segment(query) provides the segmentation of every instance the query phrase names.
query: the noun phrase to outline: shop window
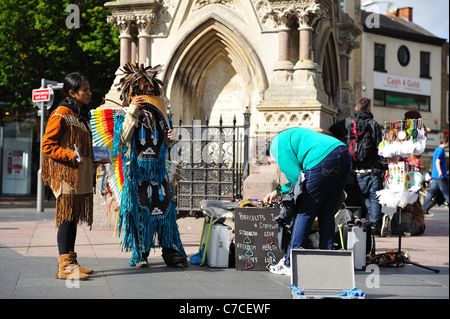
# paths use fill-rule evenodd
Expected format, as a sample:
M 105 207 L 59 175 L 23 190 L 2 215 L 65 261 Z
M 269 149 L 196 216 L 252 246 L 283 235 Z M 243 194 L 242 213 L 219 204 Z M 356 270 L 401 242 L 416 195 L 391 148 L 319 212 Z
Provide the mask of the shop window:
M 386 72 L 385 67 L 385 45 L 375 43 L 374 56 L 374 70 L 377 71 Z
M 374 98 L 373 105 L 376 106 L 385 106 L 385 91 L 381 90 L 374 90 Z
M 418 96 L 407 94 L 395 92 L 386 92 L 386 106 L 399 108 L 418 109 L 419 103 Z
M 428 96 L 419 96 L 419 110 L 428 111 L 430 111 L 430 97 Z
M 425 96 L 417 95 L 388 91 L 374 89 L 374 99 L 373 106 L 380 106 L 396 108 L 407 109 L 415 109 L 425 111 L 430 111 L 430 96 Z

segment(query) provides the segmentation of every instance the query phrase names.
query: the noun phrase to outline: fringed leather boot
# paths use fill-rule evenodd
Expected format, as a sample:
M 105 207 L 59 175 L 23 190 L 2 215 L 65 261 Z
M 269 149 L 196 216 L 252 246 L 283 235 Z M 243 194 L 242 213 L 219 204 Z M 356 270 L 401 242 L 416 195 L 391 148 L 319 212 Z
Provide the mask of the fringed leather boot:
M 89 278 L 89 275 L 81 272 L 79 266 L 75 263 L 76 261 L 73 254 L 63 254 L 58 256 L 58 270 L 55 278 L 58 279 L 82 280 L 85 280 Z
M 77 259 L 77 255 L 76 252 L 69 252 L 69 254 L 71 254 L 75 260 L 75 264 L 78 265 L 79 269 L 80 272 L 86 274 L 90 274 L 94 272 L 93 269 L 86 268 L 82 266 L 78 263 L 76 257 Z

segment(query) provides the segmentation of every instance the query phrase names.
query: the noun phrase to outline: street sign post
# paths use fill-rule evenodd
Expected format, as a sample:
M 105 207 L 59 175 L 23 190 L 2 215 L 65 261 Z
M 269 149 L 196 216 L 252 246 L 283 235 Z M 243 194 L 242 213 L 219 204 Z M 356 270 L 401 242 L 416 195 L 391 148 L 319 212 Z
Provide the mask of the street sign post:
M 34 104 L 41 110 L 40 143 L 41 147 L 43 135 L 45 128 L 45 117 L 46 111 L 50 109 L 53 103 L 54 99 L 54 92 L 52 88 L 59 89 L 63 89 L 63 83 L 60 83 L 42 78 L 41 81 L 41 88 L 32 91 L 32 99 Z M 44 212 L 44 184 L 41 178 L 42 166 L 42 148 L 40 148 L 40 160 L 39 169 L 37 175 L 37 212 Z

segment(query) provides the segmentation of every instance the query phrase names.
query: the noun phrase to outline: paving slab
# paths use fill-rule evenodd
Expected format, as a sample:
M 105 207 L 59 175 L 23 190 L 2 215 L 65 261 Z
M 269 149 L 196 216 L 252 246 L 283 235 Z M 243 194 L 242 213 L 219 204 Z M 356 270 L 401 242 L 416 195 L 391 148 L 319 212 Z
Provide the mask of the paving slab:
M 153 250 L 149 257 L 149 267 L 145 268 L 129 267 L 128 262 L 132 253 L 122 251 L 117 238 L 109 227 L 91 230 L 84 226 L 80 226 L 77 234 L 76 249 L 80 264 L 94 269 L 94 273 L 88 281 L 74 282 L 54 279 L 57 263 L 56 227 L 53 218 L 55 209 L 49 205 L 43 213 L 37 213 L 35 207 L 27 203 L 8 203 L 0 202 L 0 299 L 135 299 L 178 300 L 178 304 L 186 299 L 195 301 L 204 300 L 249 300 L 253 302 L 260 301 L 291 300 L 290 277 L 271 274 L 267 271 L 239 271 L 233 268 L 211 268 L 207 266 L 190 265 L 185 268 L 173 268 L 165 266 L 159 249 Z M 356 287 L 365 291 L 367 299 L 449 299 L 449 248 L 448 209 L 441 207 L 431 209 L 434 216 L 426 218 L 427 231 L 421 236 L 402 237 L 402 247 L 408 251 L 411 261 L 427 266 L 440 269 L 438 274 L 410 264 L 400 267 L 369 267 L 365 270 L 355 270 Z M 186 217 L 178 221 L 182 240 L 187 254 L 191 256 L 198 251 L 203 219 L 191 217 Z M 376 237 L 377 252 L 397 249 L 398 236 L 385 237 Z M 394 211 L 386 211 L 392 215 Z

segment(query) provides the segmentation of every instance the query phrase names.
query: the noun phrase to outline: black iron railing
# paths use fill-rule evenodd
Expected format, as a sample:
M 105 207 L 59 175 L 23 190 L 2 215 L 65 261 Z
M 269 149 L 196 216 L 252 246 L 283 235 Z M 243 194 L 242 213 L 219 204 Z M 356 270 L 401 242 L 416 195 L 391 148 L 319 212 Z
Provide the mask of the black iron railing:
M 248 108 L 244 114 L 244 124 L 240 126 L 236 125 L 236 116 L 234 117 L 232 125 L 224 125 L 221 116 L 218 127 L 210 125 L 207 119 L 203 125 L 199 120 L 193 119 L 191 125 L 184 125 L 180 119 L 174 127 L 179 137 L 170 152 L 171 159 L 183 165 L 180 174 L 183 178 L 178 184 L 175 192 L 178 212 L 200 212 L 200 207 L 202 200 L 223 200 L 242 199 L 243 181 L 248 173 L 248 144 L 249 113 Z

